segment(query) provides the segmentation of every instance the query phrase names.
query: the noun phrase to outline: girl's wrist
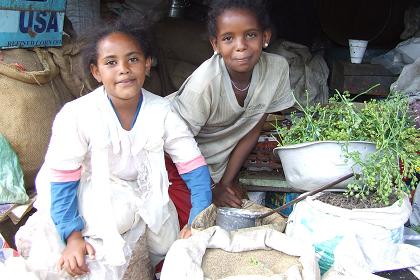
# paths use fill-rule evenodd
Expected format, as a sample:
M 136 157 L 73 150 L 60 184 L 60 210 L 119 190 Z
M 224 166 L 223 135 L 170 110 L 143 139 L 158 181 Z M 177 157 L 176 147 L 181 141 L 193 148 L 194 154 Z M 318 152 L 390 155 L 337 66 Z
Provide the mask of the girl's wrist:
M 219 181 L 218 184 L 220 185 L 229 186 L 233 185 L 233 182 L 235 181 L 229 180 L 223 180 L 223 179 Z
M 78 240 L 83 239 L 82 233 L 78 231 L 73 231 L 68 237 L 66 241 L 67 241 L 67 243 L 71 242 L 75 240 Z

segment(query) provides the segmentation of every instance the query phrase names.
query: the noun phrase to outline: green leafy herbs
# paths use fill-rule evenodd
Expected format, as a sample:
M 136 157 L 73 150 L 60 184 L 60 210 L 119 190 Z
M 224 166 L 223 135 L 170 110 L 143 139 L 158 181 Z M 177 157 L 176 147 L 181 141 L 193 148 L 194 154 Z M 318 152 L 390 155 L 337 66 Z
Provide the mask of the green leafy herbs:
M 372 193 L 374 198 L 386 205 L 390 205 L 390 198 L 394 197 L 401 198 L 415 187 L 417 179 L 415 175 L 420 166 L 420 156 L 416 153 L 420 151 L 419 131 L 415 128 L 413 119 L 408 113 L 408 99 L 405 94 L 398 92 L 393 92 L 384 100 L 373 100 L 359 104 L 352 102 L 357 97 L 351 98 L 348 92 L 341 93 L 337 91 L 326 106 L 317 104 L 304 107 L 299 104 L 302 112 L 291 114 L 292 127 L 288 128 L 276 125 L 276 129 L 280 139 L 279 146 L 283 146 L 306 142 L 331 140 L 336 141 L 370 141 L 376 144 L 376 152 L 370 154 L 364 162 L 360 158 L 360 153 L 343 151 L 345 157 L 350 158 L 361 167 L 361 176 L 348 186 L 347 195 L 353 195 L 362 199 L 366 199 Z
M 419 234 L 420 234 L 420 225 L 411 225 L 410 228 L 415 231 Z

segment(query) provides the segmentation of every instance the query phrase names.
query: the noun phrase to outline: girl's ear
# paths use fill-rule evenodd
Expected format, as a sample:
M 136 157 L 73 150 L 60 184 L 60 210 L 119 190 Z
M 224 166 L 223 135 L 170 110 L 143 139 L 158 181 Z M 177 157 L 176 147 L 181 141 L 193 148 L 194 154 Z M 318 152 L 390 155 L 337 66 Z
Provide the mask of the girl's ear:
M 263 48 L 269 47 L 267 46 L 269 45 L 272 34 L 272 33 L 271 29 L 265 29 L 267 30 L 263 31 Z
M 148 57 L 146 58 L 145 67 L 145 74 L 148 78 L 150 76 L 150 72 L 152 64 L 152 57 Z
M 217 53 L 218 55 L 219 51 L 217 45 L 217 39 L 214 37 L 210 37 L 209 39 L 215 54 Z
M 101 83 L 102 82 L 101 80 L 101 76 L 99 71 L 97 65 L 93 64 L 90 65 L 90 70 L 93 76 L 97 81 L 97 82 Z

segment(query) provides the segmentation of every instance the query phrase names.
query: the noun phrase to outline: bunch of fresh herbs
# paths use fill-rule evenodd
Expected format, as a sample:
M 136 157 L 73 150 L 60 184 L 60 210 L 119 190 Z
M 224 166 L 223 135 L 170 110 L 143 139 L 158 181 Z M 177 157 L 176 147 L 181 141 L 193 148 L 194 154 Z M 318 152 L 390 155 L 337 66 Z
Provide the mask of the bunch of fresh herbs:
M 394 197 L 401 198 L 415 187 L 417 179 L 415 175 L 420 166 L 420 158 L 418 154 L 420 150 L 419 131 L 415 128 L 413 119 L 408 110 L 408 99 L 405 94 L 398 92 L 391 92 L 385 100 L 370 100 L 362 104 L 353 102 L 358 96 L 351 98 L 348 92 L 341 93 L 337 91 L 326 106 L 320 104 L 305 106 L 299 104 L 302 114 L 291 113 L 292 126 L 288 128 L 276 125 L 276 129 L 280 139 L 279 146 L 308 142 L 329 140 L 336 141 L 368 141 L 376 143 L 376 152 L 370 154 L 366 160 L 362 161 L 359 152 L 348 152 L 344 147 L 343 152 L 346 158 L 350 158 L 361 167 L 361 175 L 349 185 L 346 194 L 361 199 L 372 197 L 386 205 L 390 205 L 390 199 Z

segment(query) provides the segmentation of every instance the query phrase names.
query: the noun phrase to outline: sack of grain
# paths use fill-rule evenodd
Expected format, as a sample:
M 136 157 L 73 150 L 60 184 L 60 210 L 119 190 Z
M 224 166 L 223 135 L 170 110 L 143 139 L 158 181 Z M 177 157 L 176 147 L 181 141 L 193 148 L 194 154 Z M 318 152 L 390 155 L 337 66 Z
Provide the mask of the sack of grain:
M 82 59 L 81 51 L 83 47 L 83 42 L 76 41 L 72 42 L 68 42 L 60 48 L 48 48 L 48 52 L 52 54 L 52 58 L 54 62 L 58 67 L 60 76 L 66 86 L 75 99 L 86 94 L 92 91 L 99 86 L 98 82 L 93 78 L 88 69 L 85 69 Z
M 0 133 L 5 136 L 17 154 L 24 173 L 25 188 L 31 192 L 34 188 L 34 178 L 43 161 L 51 133 L 52 122 L 57 112 L 64 103 L 72 99 L 58 74 L 58 69 L 47 51 L 40 49 L 14 49 L 1 51 L 0 66 Z
M 137 242 L 134 248 L 127 268 L 123 276 L 122 280 L 129 280 L 133 279 L 140 280 L 150 280 L 154 279 L 153 275 L 153 271 L 150 259 L 145 235 L 143 235 Z
M 396 202 L 390 206 L 386 207 L 345 209 L 323 202 L 318 199 L 323 193 L 319 193 L 295 204 L 286 229 L 286 234 L 294 239 L 312 244 L 319 256 L 319 265 L 322 273 L 337 266 L 353 272 L 360 271 L 370 272 L 383 271 L 378 267 L 387 268 L 392 268 L 412 267 L 420 265 L 420 258 L 408 254 L 409 250 L 404 249 L 400 251 L 395 249 L 394 245 L 402 243 L 405 223 L 408 219 L 412 209 L 408 197 Z M 354 279 L 368 279 L 362 277 Z
M 241 229 L 229 232 L 215 225 L 217 210 L 216 205 L 211 205 L 201 212 L 192 223 L 193 235 L 189 239 L 176 241 L 167 254 L 161 275 L 161 279 L 245 279 L 321 279 L 313 248 L 309 245 L 300 243 L 282 233 L 285 228 L 286 222 L 279 214 L 272 215 L 262 220 L 262 226 Z M 253 211 L 265 213 L 272 210 L 244 199 L 242 208 Z
M 204 230 L 208 228 L 216 225 L 217 207 L 213 204 L 212 204 L 200 213 L 194 220 L 191 225 L 193 232 Z M 265 218 L 261 220 L 261 225 L 268 228 L 271 228 L 280 232 L 284 232 L 286 225 L 286 220 L 279 214 L 276 213 Z M 249 210 L 251 211 L 264 213 L 268 212 L 273 209 L 265 207 L 248 200 L 243 200 L 243 209 Z M 237 231 L 247 231 L 250 229 L 240 229 Z M 250 230 L 255 229 L 254 227 Z
M 197 231 L 188 239 L 177 240 L 172 246 L 166 256 L 160 279 L 164 280 L 171 279 L 228 279 L 232 280 L 249 279 L 321 279 L 313 248 L 309 245 L 297 241 L 276 230 L 265 227 L 258 227 L 228 232 L 219 227 L 215 226 L 202 231 Z
M 155 25 L 154 32 L 156 39 L 156 44 L 158 48 L 157 55 L 157 67 L 161 81 L 161 92 L 155 92 L 163 97 L 177 91 L 182 84 L 200 64 L 212 56 L 213 52 L 204 24 L 194 21 L 176 18 L 166 18 Z M 182 40 L 179 39 L 182 33 Z
M 86 27 L 90 26 L 94 26 L 100 22 L 101 0 L 67 0 L 65 14 L 69 18 L 71 22 L 73 27 L 78 34 L 82 34 L 86 28 Z

